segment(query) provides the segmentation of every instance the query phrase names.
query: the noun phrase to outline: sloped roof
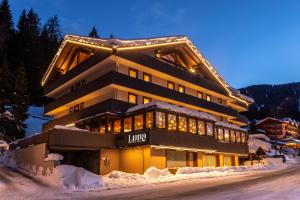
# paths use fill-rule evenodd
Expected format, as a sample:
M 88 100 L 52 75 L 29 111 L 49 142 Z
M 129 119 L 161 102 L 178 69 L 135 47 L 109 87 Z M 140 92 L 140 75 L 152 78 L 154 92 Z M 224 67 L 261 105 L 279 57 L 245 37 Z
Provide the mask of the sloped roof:
M 41 84 L 44 85 L 53 69 L 55 64 L 61 53 L 67 43 L 73 43 L 77 44 L 86 45 L 94 48 L 98 48 L 111 51 L 112 52 L 119 50 L 125 50 L 143 48 L 160 46 L 167 45 L 182 44 L 186 44 L 203 64 L 204 64 L 211 73 L 230 95 L 232 97 L 247 104 L 253 103 L 253 99 L 244 95 L 240 94 L 238 90 L 232 88 L 215 69 L 208 61 L 191 41 L 185 36 L 178 36 L 162 37 L 141 39 L 127 40 L 119 39 L 115 38 L 105 39 L 86 37 L 74 35 L 66 35 L 60 47 L 49 66 L 46 72 L 43 77 Z

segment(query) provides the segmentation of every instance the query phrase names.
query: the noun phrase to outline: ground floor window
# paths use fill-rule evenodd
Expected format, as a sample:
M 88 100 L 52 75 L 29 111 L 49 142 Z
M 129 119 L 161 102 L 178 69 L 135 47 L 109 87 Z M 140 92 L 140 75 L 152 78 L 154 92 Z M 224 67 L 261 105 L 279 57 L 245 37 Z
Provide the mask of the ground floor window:
M 207 122 L 206 129 L 208 137 L 209 136 L 213 136 L 213 123 L 209 122 Z
M 236 140 L 235 133 L 233 130 L 230 130 L 230 141 L 232 142 L 236 142 L 236 141 L 235 138 Z
M 168 130 L 172 131 L 176 131 L 177 127 L 176 119 L 176 115 L 172 114 L 168 114 Z
M 139 114 L 141 115 L 135 115 L 134 118 L 134 130 L 142 130 L 143 128 L 143 114 Z
M 180 116 L 178 117 L 179 121 L 179 131 L 183 132 L 187 132 L 187 118 L 182 116 Z
M 204 121 L 198 120 L 198 134 L 201 135 L 205 135 L 205 122 Z
M 229 142 L 230 141 L 229 130 L 228 129 L 224 129 L 224 138 L 225 142 Z
M 156 127 L 159 128 L 165 128 L 166 121 L 164 120 L 166 120 L 165 117 L 165 113 L 163 112 L 158 111 L 157 113 L 156 111 Z
M 203 167 L 216 167 L 217 165 L 217 159 L 216 155 L 204 155 L 203 158 Z
M 153 112 L 149 112 L 147 113 L 146 114 L 146 128 L 150 128 L 149 129 L 153 128 Z
M 126 117 L 124 120 L 124 132 L 128 132 L 132 131 L 132 117 L 130 116 L 131 117 Z
M 193 134 L 196 134 L 196 119 L 191 119 L 190 117 L 189 122 L 189 132 Z
M 218 130 L 218 140 L 223 141 L 223 129 L 219 127 Z
M 239 143 L 241 142 L 241 139 L 240 132 L 236 131 L 236 142 Z
M 233 166 L 233 161 L 232 163 L 233 157 L 231 156 L 224 156 L 224 166 Z
M 166 151 L 167 163 L 167 168 L 172 168 L 185 167 L 187 166 L 186 153 L 185 151 L 178 151 L 168 150 Z

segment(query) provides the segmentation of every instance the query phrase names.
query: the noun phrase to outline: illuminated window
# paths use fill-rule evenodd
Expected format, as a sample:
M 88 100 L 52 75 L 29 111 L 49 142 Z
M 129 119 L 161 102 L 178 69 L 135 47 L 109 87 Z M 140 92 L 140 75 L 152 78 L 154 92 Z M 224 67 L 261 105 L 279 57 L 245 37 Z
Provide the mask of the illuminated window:
M 114 132 L 113 131 L 113 120 L 109 118 L 108 120 L 107 129 L 108 133 Z
M 134 78 L 138 78 L 138 71 L 134 69 L 130 68 L 129 69 L 129 76 Z
M 153 126 L 153 112 L 149 112 L 147 113 L 146 114 L 146 128 L 147 128 L 151 129 Z
M 178 86 L 178 91 L 181 93 L 185 93 L 185 87 L 181 85 Z
M 196 119 L 191 119 L 190 117 L 189 122 L 189 132 L 193 134 L 196 134 Z
M 223 134 L 223 128 L 220 128 L 219 126 L 218 131 L 218 140 L 222 141 L 224 138 L 224 134 L 223 136 L 224 132 Z
M 151 98 L 145 97 L 143 97 L 143 104 L 146 104 L 151 102 Z
M 106 129 L 105 131 L 106 121 L 106 117 L 101 117 L 100 120 L 100 133 L 105 133 Z
M 84 109 L 84 103 L 83 101 L 80 105 L 80 109 Z
M 179 131 L 183 132 L 187 132 L 187 118 L 182 116 L 179 116 L 178 121 L 179 119 Z
M 229 142 L 230 140 L 229 130 L 228 129 L 224 129 L 224 140 L 225 142 Z
M 204 121 L 198 120 L 198 134 L 201 135 L 205 135 L 205 122 Z
M 202 99 L 203 97 L 203 93 L 198 91 L 197 93 L 197 97 Z
M 166 125 L 165 124 L 166 120 L 165 122 L 165 113 L 163 112 L 158 112 L 160 111 L 156 112 L 156 127 L 159 128 L 165 128 Z
M 239 131 L 236 131 L 236 142 L 239 143 L 241 142 L 241 138 L 240 133 Z
M 177 127 L 176 116 L 175 114 L 168 114 L 168 130 L 175 131 L 176 131 Z
M 128 102 L 130 103 L 137 104 L 137 95 L 135 94 L 128 93 Z
M 230 140 L 231 142 L 235 142 L 236 137 L 235 136 L 235 132 L 232 130 L 230 130 Z
M 211 96 L 207 94 L 206 96 L 206 100 L 209 101 L 211 101 Z
M 152 80 L 150 79 L 152 79 L 150 74 L 144 73 L 143 74 L 143 80 L 146 82 L 152 82 Z
M 241 141 L 242 143 L 246 143 L 246 134 L 245 133 L 241 133 Z
M 168 81 L 167 86 L 168 88 L 174 90 L 175 88 L 175 84 L 172 82 Z
M 207 122 L 206 127 L 207 135 L 210 136 L 214 136 L 213 127 L 213 123 L 209 122 Z
M 143 129 L 143 115 L 141 114 L 139 115 L 135 115 L 134 118 L 134 130 L 139 130 Z
M 121 129 L 121 120 L 119 119 L 115 119 L 114 122 L 114 132 L 116 133 L 120 133 Z
M 124 132 L 128 132 L 132 131 L 132 117 L 130 116 L 131 117 L 126 117 L 124 120 Z
M 218 98 L 218 103 L 221 104 L 222 104 L 222 99 L 220 98 Z

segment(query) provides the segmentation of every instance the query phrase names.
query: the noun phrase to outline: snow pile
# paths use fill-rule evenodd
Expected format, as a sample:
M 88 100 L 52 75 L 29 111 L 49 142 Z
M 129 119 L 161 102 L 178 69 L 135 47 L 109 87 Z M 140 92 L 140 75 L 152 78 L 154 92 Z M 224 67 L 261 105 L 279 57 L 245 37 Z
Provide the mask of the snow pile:
M 5 151 L 2 153 L 0 153 L 0 164 L 8 166 L 15 168 L 16 168 L 17 164 L 16 166 L 15 155 L 15 151 L 11 150 L 7 150 L 9 151 Z
M 47 158 L 45 158 L 45 161 L 59 161 L 63 160 L 64 157 L 60 154 L 56 153 L 52 153 L 48 154 Z
M 51 184 L 65 189 L 78 190 L 87 190 L 85 189 L 91 190 L 95 188 L 99 189 L 100 188 L 104 186 L 101 176 L 97 175 L 86 170 L 85 169 L 69 165 L 61 165 L 54 168 L 53 173 L 48 179 Z
M 150 102 L 151 103 L 137 105 L 132 107 L 127 110 L 127 113 L 134 112 L 134 111 L 146 108 L 154 107 L 162 109 L 184 114 L 199 118 L 213 121 L 217 121 L 216 117 L 210 114 L 194 110 L 184 107 L 159 101 L 155 100 L 154 100 Z
M 55 129 L 66 130 L 81 131 L 89 131 L 85 129 L 81 129 L 73 126 L 66 126 L 60 125 L 56 125 L 52 128 Z
M 2 140 L 0 140 L 0 149 L 4 150 L 8 150 L 9 149 L 9 145 L 6 141 Z
M 149 178 L 159 178 L 164 176 L 168 176 L 172 175 L 168 169 L 165 169 L 161 170 L 154 167 L 149 167 L 151 168 L 148 168 L 144 174 L 144 176 L 148 177 Z
M 260 148 L 261 148 L 265 151 L 270 152 L 271 150 L 271 144 L 262 140 L 254 138 L 255 137 L 249 137 L 248 141 L 249 151 L 251 153 L 256 153 L 256 151 Z
M 284 167 L 285 165 L 282 160 L 282 158 L 266 158 L 264 161 L 266 165 L 270 168 L 273 168 Z

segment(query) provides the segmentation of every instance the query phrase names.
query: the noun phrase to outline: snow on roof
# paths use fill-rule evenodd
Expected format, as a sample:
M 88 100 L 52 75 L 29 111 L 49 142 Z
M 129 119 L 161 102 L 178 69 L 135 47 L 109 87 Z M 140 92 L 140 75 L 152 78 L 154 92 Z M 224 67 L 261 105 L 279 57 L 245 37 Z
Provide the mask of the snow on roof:
M 270 117 L 267 117 L 257 122 L 256 125 L 260 124 L 265 121 L 270 120 L 272 120 L 284 123 L 288 123 L 294 126 L 298 126 L 297 127 L 299 126 L 299 122 L 296 121 L 296 120 L 289 118 L 284 118 L 278 119 Z
M 89 131 L 85 129 L 81 129 L 76 127 L 70 126 L 56 125 L 51 129 L 56 129 L 67 130 L 82 131 Z
M 210 114 L 194 110 L 172 104 L 155 100 L 153 101 L 149 102 L 151 103 L 137 105 L 128 109 L 127 112 L 127 113 L 134 112 L 134 111 L 146 108 L 154 107 L 162 109 L 171 111 L 188 115 L 199 118 L 213 121 L 217 121 L 216 117 Z
M 237 129 L 238 130 L 247 132 L 247 129 L 242 128 L 236 125 L 227 123 L 225 122 L 219 121 L 215 123 L 217 125 L 233 129 Z
M 250 133 L 249 138 L 262 139 L 268 141 L 270 141 L 270 138 L 263 134 L 251 134 Z
M 251 137 L 250 136 L 248 140 L 249 152 L 252 153 L 256 153 L 256 151 L 260 148 L 261 148 L 265 151 L 270 151 L 271 149 L 271 144 L 268 142 L 263 141 L 259 139 Z

